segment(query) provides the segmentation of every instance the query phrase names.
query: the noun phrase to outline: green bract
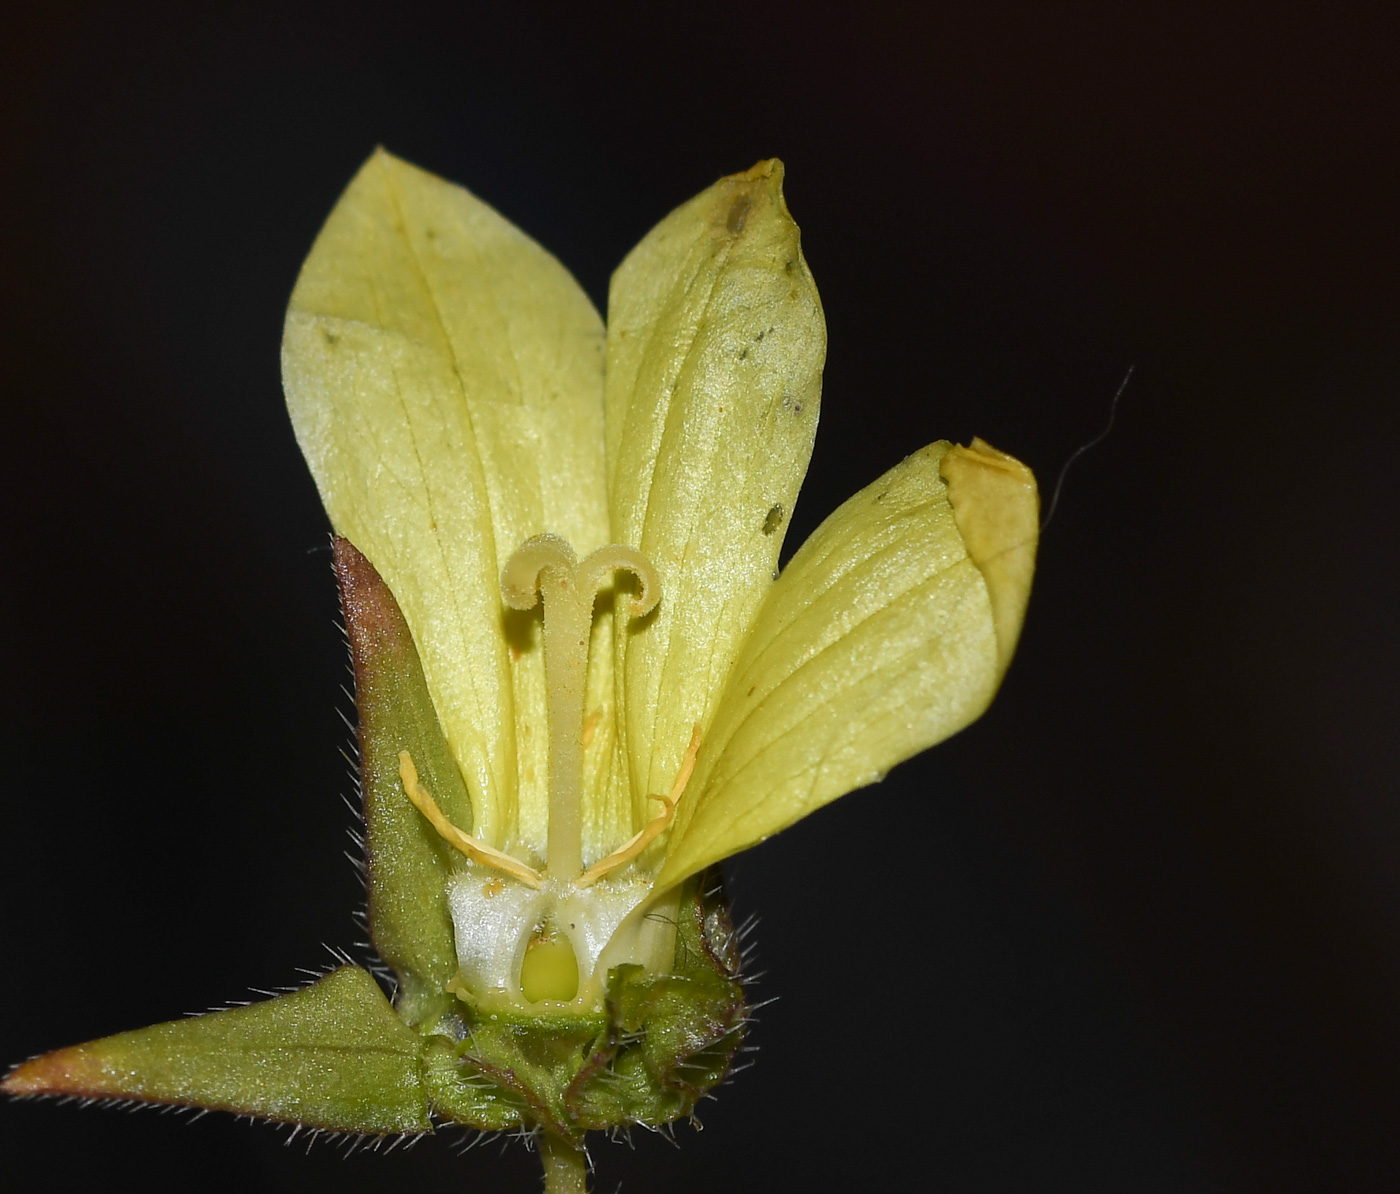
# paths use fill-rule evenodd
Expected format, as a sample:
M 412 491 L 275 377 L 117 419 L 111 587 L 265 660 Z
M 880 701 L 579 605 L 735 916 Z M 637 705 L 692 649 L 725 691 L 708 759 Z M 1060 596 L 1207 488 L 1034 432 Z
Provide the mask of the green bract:
M 346 966 L 294 995 L 54 1052 L 16 1068 L 4 1082 L 11 1093 L 73 1093 L 221 1107 L 333 1131 L 422 1133 L 436 1121 L 537 1130 L 555 1186 L 581 1183 L 578 1147 L 586 1130 L 683 1117 L 727 1069 L 746 1022 L 739 963 L 715 865 L 970 723 L 988 705 L 1015 648 L 1034 566 L 1038 500 L 1029 470 L 986 445 L 930 444 L 838 508 L 778 574 L 779 550 L 814 441 L 826 340 L 821 308 L 772 160 L 721 181 L 662 220 L 613 275 L 607 331 L 583 292 L 554 258 L 466 191 L 377 151 L 338 202 L 301 272 L 287 315 L 282 364 L 290 416 L 336 532 L 335 562 L 355 670 L 373 944 L 397 980 L 392 1005 L 366 971 Z

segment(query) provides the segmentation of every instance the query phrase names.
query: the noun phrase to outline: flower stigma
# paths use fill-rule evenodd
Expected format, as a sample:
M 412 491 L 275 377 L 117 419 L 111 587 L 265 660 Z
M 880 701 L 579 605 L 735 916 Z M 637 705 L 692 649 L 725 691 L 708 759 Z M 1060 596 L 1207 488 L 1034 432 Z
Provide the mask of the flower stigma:
M 660 581 L 653 566 L 638 551 L 616 544 L 600 547 L 580 562 L 568 541 L 550 533 L 529 538 L 507 562 L 500 584 L 505 603 L 516 610 L 529 610 L 539 603 L 543 606 L 544 646 L 549 734 L 549 799 L 547 871 L 553 877 L 573 879 L 582 871 L 582 798 L 583 734 L 588 648 L 594 600 L 603 583 L 617 570 L 630 570 L 640 583 L 641 593 L 632 600 L 629 611 L 633 619 L 647 615 L 660 599 Z

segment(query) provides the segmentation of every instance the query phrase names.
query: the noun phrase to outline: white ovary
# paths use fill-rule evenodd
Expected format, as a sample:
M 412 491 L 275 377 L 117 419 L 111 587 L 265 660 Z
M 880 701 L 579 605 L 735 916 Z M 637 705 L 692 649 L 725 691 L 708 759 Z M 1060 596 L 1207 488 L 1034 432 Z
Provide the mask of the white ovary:
M 600 1007 L 606 990 L 607 970 L 625 962 L 664 966 L 675 937 L 672 916 L 654 925 L 646 915 L 634 916 L 652 890 L 649 876 L 600 882 L 581 890 L 569 882 L 547 880 L 539 890 L 503 878 L 498 871 L 470 863 L 457 871 L 449 882 L 448 893 L 461 978 L 477 999 L 489 1001 L 494 997 L 516 1005 L 528 1005 L 520 986 L 521 966 L 533 935 L 545 928 L 568 939 L 578 963 L 579 987 L 574 1006 Z
M 530 937 L 541 922 L 551 897 L 545 891 L 502 879 L 499 873 L 476 864 L 457 871 L 449 882 L 448 891 L 460 976 L 477 997 L 503 996 L 513 1001 L 520 999 L 519 973 Z

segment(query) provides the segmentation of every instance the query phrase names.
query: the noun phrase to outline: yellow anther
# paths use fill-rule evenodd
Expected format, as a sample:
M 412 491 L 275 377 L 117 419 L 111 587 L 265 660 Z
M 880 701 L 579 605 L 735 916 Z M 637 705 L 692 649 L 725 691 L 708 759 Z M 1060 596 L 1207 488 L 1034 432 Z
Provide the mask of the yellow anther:
M 401 783 L 407 796 L 444 840 L 472 860 L 505 873 L 533 888 L 540 888 L 543 877 L 531 868 L 506 854 L 470 836 L 451 823 L 419 780 L 415 765 L 408 751 L 401 751 L 399 755 Z
M 651 794 L 648 798 L 662 802 L 664 808 L 645 827 L 618 849 L 592 865 L 576 881 L 576 887 L 587 887 L 604 875 L 634 859 L 671 824 L 681 797 L 693 772 L 701 740 L 701 727 L 698 722 L 694 727 L 691 741 L 685 753 L 670 796 Z
M 640 593 L 629 605 L 631 616 L 641 616 L 652 610 L 661 596 L 659 579 L 650 562 L 633 549 L 619 545 L 602 546 L 580 562 L 568 542 L 555 534 L 540 534 L 526 541 L 507 562 L 501 576 L 503 600 L 514 609 L 528 610 L 539 601 L 544 605 L 544 649 L 549 730 L 549 801 L 547 871 L 564 880 L 578 875 L 582 867 L 582 775 L 584 740 L 583 716 L 594 597 L 615 570 L 630 570 L 640 582 Z

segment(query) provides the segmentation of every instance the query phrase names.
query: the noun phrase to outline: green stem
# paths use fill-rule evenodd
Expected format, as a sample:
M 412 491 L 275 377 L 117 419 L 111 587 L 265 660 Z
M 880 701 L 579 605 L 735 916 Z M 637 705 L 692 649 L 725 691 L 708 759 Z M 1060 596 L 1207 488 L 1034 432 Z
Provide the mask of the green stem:
M 538 1145 L 545 1176 L 545 1194 L 587 1194 L 587 1159 L 582 1143 L 575 1143 L 549 1131 L 542 1131 L 538 1139 Z

